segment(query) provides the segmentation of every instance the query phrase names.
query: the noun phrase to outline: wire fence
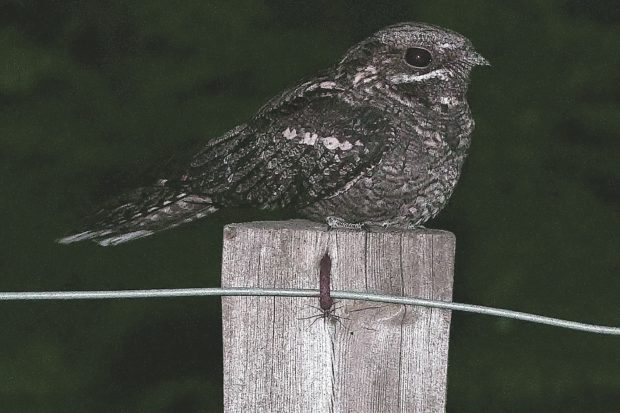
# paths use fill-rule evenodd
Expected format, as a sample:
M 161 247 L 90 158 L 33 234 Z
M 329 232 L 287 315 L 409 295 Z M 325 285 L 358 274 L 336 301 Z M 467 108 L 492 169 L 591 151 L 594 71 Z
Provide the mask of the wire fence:
M 41 292 L 0 292 L 0 301 L 51 300 L 78 300 L 111 299 L 164 298 L 179 297 L 224 296 L 263 296 L 286 297 L 319 297 L 319 291 L 308 289 L 268 289 L 246 288 L 188 288 L 184 289 L 159 289 L 104 291 L 63 291 Z M 583 323 L 510 310 L 467 304 L 400 296 L 342 291 L 331 291 L 331 297 L 346 300 L 362 300 L 366 301 L 427 307 L 487 315 L 529 322 L 574 330 L 607 335 L 620 335 L 620 327 L 607 326 Z

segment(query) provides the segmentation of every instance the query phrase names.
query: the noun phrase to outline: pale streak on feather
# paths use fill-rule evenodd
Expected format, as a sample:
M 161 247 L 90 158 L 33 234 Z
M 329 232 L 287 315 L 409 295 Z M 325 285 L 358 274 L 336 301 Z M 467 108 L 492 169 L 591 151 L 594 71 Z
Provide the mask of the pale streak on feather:
M 340 142 L 337 138 L 333 137 L 327 137 L 325 138 L 321 138 L 321 141 L 325 147 L 329 150 L 333 150 L 339 147 L 340 143 Z
M 396 75 L 389 77 L 389 81 L 395 84 L 409 83 L 425 81 L 425 80 L 437 78 L 445 81 L 450 79 L 449 72 L 447 69 L 441 69 L 420 75 L 416 75 L 402 74 Z
M 361 83 L 366 83 L 377 78 L 373 75 L 377 75 L 378 71 L 374 66 L 370 65 L 357 72 L 353 80 L 353 86 L 356 86 Z
M 294 138 L 297 136 L 297 132 L 296 129 L 292 129 L 288 128 L 282 132 L 282 134 L 285 138 L 289 140 Z
M 145 230 L 139 230 L 127 233 L 126 233 L 111 237 L 96 241 L 99 245 L 104 246 L 112 246 L 132 240 L 140 238 L 146 237 L 153 234 L 153 231 Z
M 305 132 L 304 135 L 303 139 L 298 143 L 302 144 L 309 145 L 311 146 L 315 144 L 319 136 L 315 133 L 311 134 L 310 132 Z

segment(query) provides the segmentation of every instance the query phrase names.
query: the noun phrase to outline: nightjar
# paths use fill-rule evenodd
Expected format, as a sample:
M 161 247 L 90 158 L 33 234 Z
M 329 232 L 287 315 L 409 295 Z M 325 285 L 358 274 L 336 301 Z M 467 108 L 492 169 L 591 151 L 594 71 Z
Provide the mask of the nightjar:
M 263 106 L 254 117 L 218 138 L 209 141 L 183 165 L 178 173 L 159 177 L 157 181 L 116 197 L 89 218 L 86 226 L 79 232 L 60 239 L 61 244 L 92 239 L 102 245 L 115 245 L 201 218 L 227 207 L 250 207 L 293 210 L 303 217 L 337 226 L 353 224 L 411 227 L 419 226 L 439 213 L 454 190 L 468 149 L 474 124 L 465 96 L 472 67 L 489 64 L 462 35 L 433 25 L 409 22 L 386 27 L 348 50 L 337 64 L 321 74 L 281 93 Z

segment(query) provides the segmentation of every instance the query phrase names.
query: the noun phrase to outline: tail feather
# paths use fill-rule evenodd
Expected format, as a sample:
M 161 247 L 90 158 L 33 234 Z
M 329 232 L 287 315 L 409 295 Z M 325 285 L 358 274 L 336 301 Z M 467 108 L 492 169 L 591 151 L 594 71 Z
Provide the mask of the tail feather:
M 175 227 L 209 215 L 218 210 L 209 197 L 189 194 L 162 185 L 151 187 L 143 187 L 122 196 L 111 202 L 105 207 L 92 216 L 81 231 L 66 236 L 56 241 L 62 244 L 67 244 L 89 240 L 93 241 L 103 246 L 112 246 L 151 235 L 159 231 Z

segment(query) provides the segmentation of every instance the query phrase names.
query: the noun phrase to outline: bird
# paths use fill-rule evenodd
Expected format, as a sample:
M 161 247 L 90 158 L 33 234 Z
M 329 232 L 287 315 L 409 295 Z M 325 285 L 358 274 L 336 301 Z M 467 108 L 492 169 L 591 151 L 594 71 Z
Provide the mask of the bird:
M 248 121 L 205 143 L 172 173 L 162 173 L 152 182 L 114 197 L 86 219 L 86 223 L 80 230 L 57 240 L 63 244 L 91 240 L 103 246 L 117 245 L 208 216 L 222 209 L 237 207 L 289 210 L 303 218 L 328 224 L 330 228 L 379 226 L 401 228 L 418 228 L 440 212 L 454 191 L 470 146 L 474 122 L 466 97 L 472 68 L 490 64 L 462 34 L 434 25 L 417 22 L 403 22 L 383 28 L 347 50 L 338 63 L 272 98 Z

